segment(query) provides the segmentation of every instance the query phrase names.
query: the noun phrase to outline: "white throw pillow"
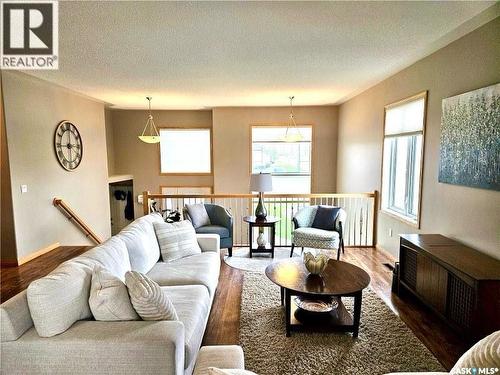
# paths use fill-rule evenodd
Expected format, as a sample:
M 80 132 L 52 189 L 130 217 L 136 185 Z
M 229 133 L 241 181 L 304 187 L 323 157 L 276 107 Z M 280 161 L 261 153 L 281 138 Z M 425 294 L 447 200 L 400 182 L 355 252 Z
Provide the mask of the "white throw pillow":
M 95 319 L 99 321 L 118 321 L 139 320 L 139 317 L 131 303 L 127 288 L 123 281 L 118 278 L 102 267 L 98 265 L 94 267 L 92 275 L 89 303 L 91 311 Z
M 210 225 L 211 222 L 204 204 L 187 204 L 186 207 L 193 226 L 194 228 L 198 228 L 204 226 Z
M 214 367 L 209 367 L 208 370 L 208 375 L 257 375 L 257 374 L 251 371 L 242 369 L 221 369 Z
M 50 337 L 61 333 L 65 331 L 74 323 L 79 320 L 87 319 L 93 317 L 88 303 L 91 279 L 91 270 L 88 266 L 81 264 L 74 260 L 71 260 L 63 263 L 48 275 L 32 282 L 28 287 L 27 292 L 27 297 L 30 313 L 37 333 L 42 337 Z
M 166 262 L 192 255 L 200 254 L 201 250 L 197 241 L 196 233 L 193 226 L 188 220 L 184 220 L 184 221 L 172 223 L 153 223 L 163 260 Z
M 128 289 L 132 305 L 136 311 L 143 320 L 178 320 L 178 316 L 172 303 L 168 297 L 158 284 L 146 276 L 138 272 L 130 271 L 125 274 L 125 283 Z

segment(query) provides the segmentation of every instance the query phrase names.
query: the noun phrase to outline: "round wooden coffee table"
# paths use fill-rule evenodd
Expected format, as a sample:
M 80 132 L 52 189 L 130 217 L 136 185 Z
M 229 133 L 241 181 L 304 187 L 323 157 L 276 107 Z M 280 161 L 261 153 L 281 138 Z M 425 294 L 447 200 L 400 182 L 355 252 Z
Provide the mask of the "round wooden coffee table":
M 286 318 L 286 336 L 290 336 L 291 331 L 313 331 L 326 332 L 331 331 L 352 332 L 354 337 L 358 337 L 362 298 L 362 291 L 370 284 L 370 277 L 364 270 L 350 263 L 330 259 L 326 268 L 321 276 L 310 274 L 305 267 L 302 259 L 287 259 L 270 264 L 265 271 L 268 278 L 281 288 L 281 304 L 285 306 Z M 298 308 L 292 296 L 297 296 L 306 300 L 332 301 L 332 298 L 337 298 L 338 306 L 329 312 L 313 312 Z M 341 297 L 354 297 L 354 309 L 352 317 L 343 304 Z

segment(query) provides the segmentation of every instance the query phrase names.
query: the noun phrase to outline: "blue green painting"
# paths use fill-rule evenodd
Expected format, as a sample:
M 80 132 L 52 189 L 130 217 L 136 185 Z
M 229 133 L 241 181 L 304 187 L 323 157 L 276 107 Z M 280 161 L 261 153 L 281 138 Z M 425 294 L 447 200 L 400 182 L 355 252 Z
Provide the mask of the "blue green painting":
M 500 83 L 442 100 L 442 115 L 440 149 L 439 182 L 496 190 L 500 191 Z

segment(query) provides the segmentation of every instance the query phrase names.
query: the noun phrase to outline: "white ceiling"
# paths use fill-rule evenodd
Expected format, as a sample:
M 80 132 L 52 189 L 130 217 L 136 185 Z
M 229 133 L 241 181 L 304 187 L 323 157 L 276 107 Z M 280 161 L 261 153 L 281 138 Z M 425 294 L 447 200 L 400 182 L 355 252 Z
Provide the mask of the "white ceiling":
M 59 71 L 27 71 L 33 75 L 106 102 L 117 108 L 146 108 L 145 95 L 152 95 L 154 109 L 208 108 L 222 106 L 264 106 L 287 105 L 289 95 L 296 95 L 296 105 L 336 104 L 389 76 L 461 36 L 457 28 L 495 3 L 491 2 L 402 2 L 59 2 Z

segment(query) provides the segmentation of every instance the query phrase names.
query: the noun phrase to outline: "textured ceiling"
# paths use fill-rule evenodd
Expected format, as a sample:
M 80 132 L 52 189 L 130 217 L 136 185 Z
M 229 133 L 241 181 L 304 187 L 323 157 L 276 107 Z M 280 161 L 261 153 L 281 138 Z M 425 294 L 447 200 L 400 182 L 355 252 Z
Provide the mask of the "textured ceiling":
M 262 106 L 287 105 L 289 95 L 296 95 L 296 105 L 335 104 L 402 69 L 457 37 L 456 28 L 495 3 L 475 1 L 469 2 L 189 2 L 59 2 L 59 71 L 28 71 L 28 73 L 101 100 L 119 108 L 145 108 L 145 95 L 152 95 L 154 109 L 210 108 L 220 106 Z

